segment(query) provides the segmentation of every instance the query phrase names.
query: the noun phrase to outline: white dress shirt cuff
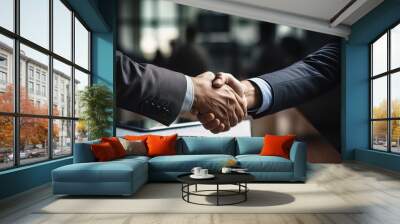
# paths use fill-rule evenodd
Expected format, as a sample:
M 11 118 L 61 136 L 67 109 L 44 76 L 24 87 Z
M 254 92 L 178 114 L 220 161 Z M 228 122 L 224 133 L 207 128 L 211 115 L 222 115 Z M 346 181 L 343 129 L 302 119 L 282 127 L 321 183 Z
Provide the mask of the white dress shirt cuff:
M 194 99 L 194 90 L 193 83 L 191 77 L 187 76 L 185 76 L 187 85 L 187 87 L 185 96 L 182 106 L 180 113 L 189 112 L 191 111 Z
M 252 78 L 248 80 L 257 85 L 257 86 L 261 92 L 262 97 L 261 100 L 261 105 L 259 108 L 255 108 L 250 111 L 249 109 L 249 112 L 255 112 L 255 114 L 258 114 L 268 110 L 272 102 L 272 91 L 270 85 L 264 80 L 260 78 Z

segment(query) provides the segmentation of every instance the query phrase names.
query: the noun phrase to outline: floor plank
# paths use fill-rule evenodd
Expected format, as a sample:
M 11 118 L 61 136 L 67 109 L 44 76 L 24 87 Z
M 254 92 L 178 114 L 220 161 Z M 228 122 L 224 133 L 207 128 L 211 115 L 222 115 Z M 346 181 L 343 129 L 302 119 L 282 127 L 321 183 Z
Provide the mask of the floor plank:
M 223 223 L 236 224 L 293 224 L 333 224 L 337 223 L 344 224 L 400 224 L 400 174 L 357 163 L 347 162 L 340 164 L 309 164 L 308 182 L 317 184 L 324 187 L 350 203 L 357 203 L 363 206 L 362 212 L 358 214 L 39 214 L 33 213 L 36 209 L 57 199 L 51 193 L 50 185 L 46 185 L 4 200 L 0 201 L 0 223 L 15 224 L 94 224 L 134 224 L 138 223 L 143 224 L 219 224 Z

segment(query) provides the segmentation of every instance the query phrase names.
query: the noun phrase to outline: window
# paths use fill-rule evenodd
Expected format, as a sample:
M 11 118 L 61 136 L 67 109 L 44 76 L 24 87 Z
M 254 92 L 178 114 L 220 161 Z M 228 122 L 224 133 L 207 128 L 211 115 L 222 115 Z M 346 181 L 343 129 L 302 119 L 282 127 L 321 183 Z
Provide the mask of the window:
M 0 84 L 2 85 L 6 85 L 7 83 L 7 76 L 6 72 L 2 71 L 0 71 Z
M 7 66 L 7 57 L 4 55 L 0 55 L 0 67 L 2 68 L 6 68 Z
M 37 81 L 40 81 L 40 70 L 36 69 L 36 76 L 35 76 Z M 45 61 L 45 63 L 46 63 L 46 62 Z
M 42 96 L 46 97 L 46 86 L 43 86 L 42 84 Z
M 63 104 L 59 104 L 59 96 L 61 101 L 62 102 L 64 103 L 64 96 L 67 96 L 68 100 L 72 101 L 72 93 L 71 89 L 65 89 L 64 87 L 65 83 L 69 83 L 72 84 L 72 70 L 71 66 L 65 64 L 59 61 L 54 59 L 53 62 L 54 69 L 53 72 L 53 80 L 54 78 L 53 85 L 53 89 L 54 93 L 53 98 L 53 114 L 56 115 L 60 115 L 61 110 L 60 107 L 64 105 Z M 65 116 L 72 117 L 72 107 L 71 109 L 72 102 L 68 102 L 68 106 L 66 109 L 66 114 L 62 113 L 61 112 L 61 116 Z
M 40 94 L 40 84 L 36 84 L 36 95 L 39 96 Z
M 1 0 L 0 3 L 0 26 L 11 31 L 15 30 L 14 29 L 14 22 L 13 17 L 14 19 L 14 1 L 12 0 Z
M 371 149 L 396 153 L 400 153 L 400 88 L 398 88 L 400 85 L 400 24 L 390 29 L 382 35 L 370 45 L 371 59 L 371 77 L 370 79 L 371 91 Z
M 2 90 L 0 86 L 0 170 L 7 169 L 71 155 L 78 129 L 81 139 L 87 139 L 86 126 L 75 127 L 79 119 L 79 113 L 74 114 L 76 101 L 79 100 L 79 91 L 73 87 L 90 86 L 90 32 L 84 24 L 63 0 L 0 0 L 0 26 L 5 29 L 0 29 L 0 84 L 5 83 L 7 87 Z M 19 90 L 19 95 L 13 92 Z M 14 95 L 20 96 L 15 100 Z M 20 22 L 14 25 L 14 21 Z M 14 88 L 16 83 L 18 88 Z
M 49 0 L 34 0 L 36 1 L 28 0 L 20 0 L 20 35 L 25 38 L 47 49 L 49 48 L 49 13 L 44 13 L 49 11 Z
M 12 113 L 14 110 L 14 87 L 13 78 L 14 74 L 13 67 L 9 65 L 11 61 L 12 62 L 14 47 L 13 39 L 10 38 L 0 33 L 0 92 L 0 113 Z M 0 6 L 0 14 L 3 12 L 1 6 L 5 2 L 1 1 Z M 0 21 L 1 21 L 3 17 L 1 17 L 5 15 L 0 15 Z M 0 151 L 1 149 L 1 142 L 0 144 Z M 0 165 L 0 170 L 2 166 Z M 1 26 L 2 22 L 0 22 Z M 0 159 L 0 163 L 1 165 L 1 161 Z M 9 145 L 11 144 L 6 144 Z
M 34 85 L 32 81 L 29 81 L 28 84 L 28 92 L 29 94 L 33 94 L 34 92 Z
M 29 66 L 29 72 L 28 70 L 29 78 L 29 79 L 33 80 L 34 79 L 34 75 L 33 68 L 32 66 Z
M 86 69 L 89 69 L 89 33 L 87 30 L 77 18 L 75 18 L 75 62 L 80 66 Z

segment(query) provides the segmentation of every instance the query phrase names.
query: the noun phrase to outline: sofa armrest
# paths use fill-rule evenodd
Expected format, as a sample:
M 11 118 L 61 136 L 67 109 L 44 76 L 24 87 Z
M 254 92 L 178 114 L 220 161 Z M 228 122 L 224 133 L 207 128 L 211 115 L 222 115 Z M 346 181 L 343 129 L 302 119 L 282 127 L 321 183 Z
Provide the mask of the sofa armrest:
M 92 144 L 96 144 L 100 142 L 99 140 L 95 140 L 95 141 L 84 142 L 80 143 L 75 143 L 74 148 L 73 159 L 73 163 L 78 163 L 95 162 L 96 160 L 91 150 L 91 146 Z
M 292 144 L 290 152 L 290 159 L 293 163 L 294 169 L 293 174 L 294 172 L 293 177 L 295 181 L 304 181 L 306 180 L 307 166 L 307 148 L 305 143 L 303 142 L 296 141 Z

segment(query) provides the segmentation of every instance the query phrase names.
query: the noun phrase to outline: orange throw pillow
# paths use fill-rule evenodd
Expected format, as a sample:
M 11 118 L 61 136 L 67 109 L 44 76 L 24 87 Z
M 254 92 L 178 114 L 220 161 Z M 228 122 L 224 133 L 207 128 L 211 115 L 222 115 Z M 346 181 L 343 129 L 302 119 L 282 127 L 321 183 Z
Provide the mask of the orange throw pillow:
M 108 142 L 112 147 L 114 151 L 117 158 L 125 157 L 126 155 L 126 151 L 121 143 L 117 137 L 103 137 L 101 140 L 101 142 Z
M 91 149 L 97 161 L 103 162 L 104 161 L 108 161 L 116 159 L 117 157 L 113 148 L 111 144 L 107 142 L 103 142 L 98 144 L 93 144 L 91 145 Z
M 264 144 L 262 149 L 260 153 L 260 155 L 265 156 L 279 156 L 288 159 L 290 158 L 290 149 L 295 139 L 295 135 L 278 136 L 272 135 L 265 135 L 264 138 Z
M 132 135 L 127 135 L 123 137 L 126 138 L 124 139 L 131 141 L 146 141 L 146 139 L 150 136 L 152 135 L 140 135 L 136 136 Z
M 176 147 L 177 134 L 169 136 L 164 136 L 152 135 L 148 136 L 146 142 L 147 142 L 148 152 L 148 156 L 152 157 L 166 155 L 176 155 Z

